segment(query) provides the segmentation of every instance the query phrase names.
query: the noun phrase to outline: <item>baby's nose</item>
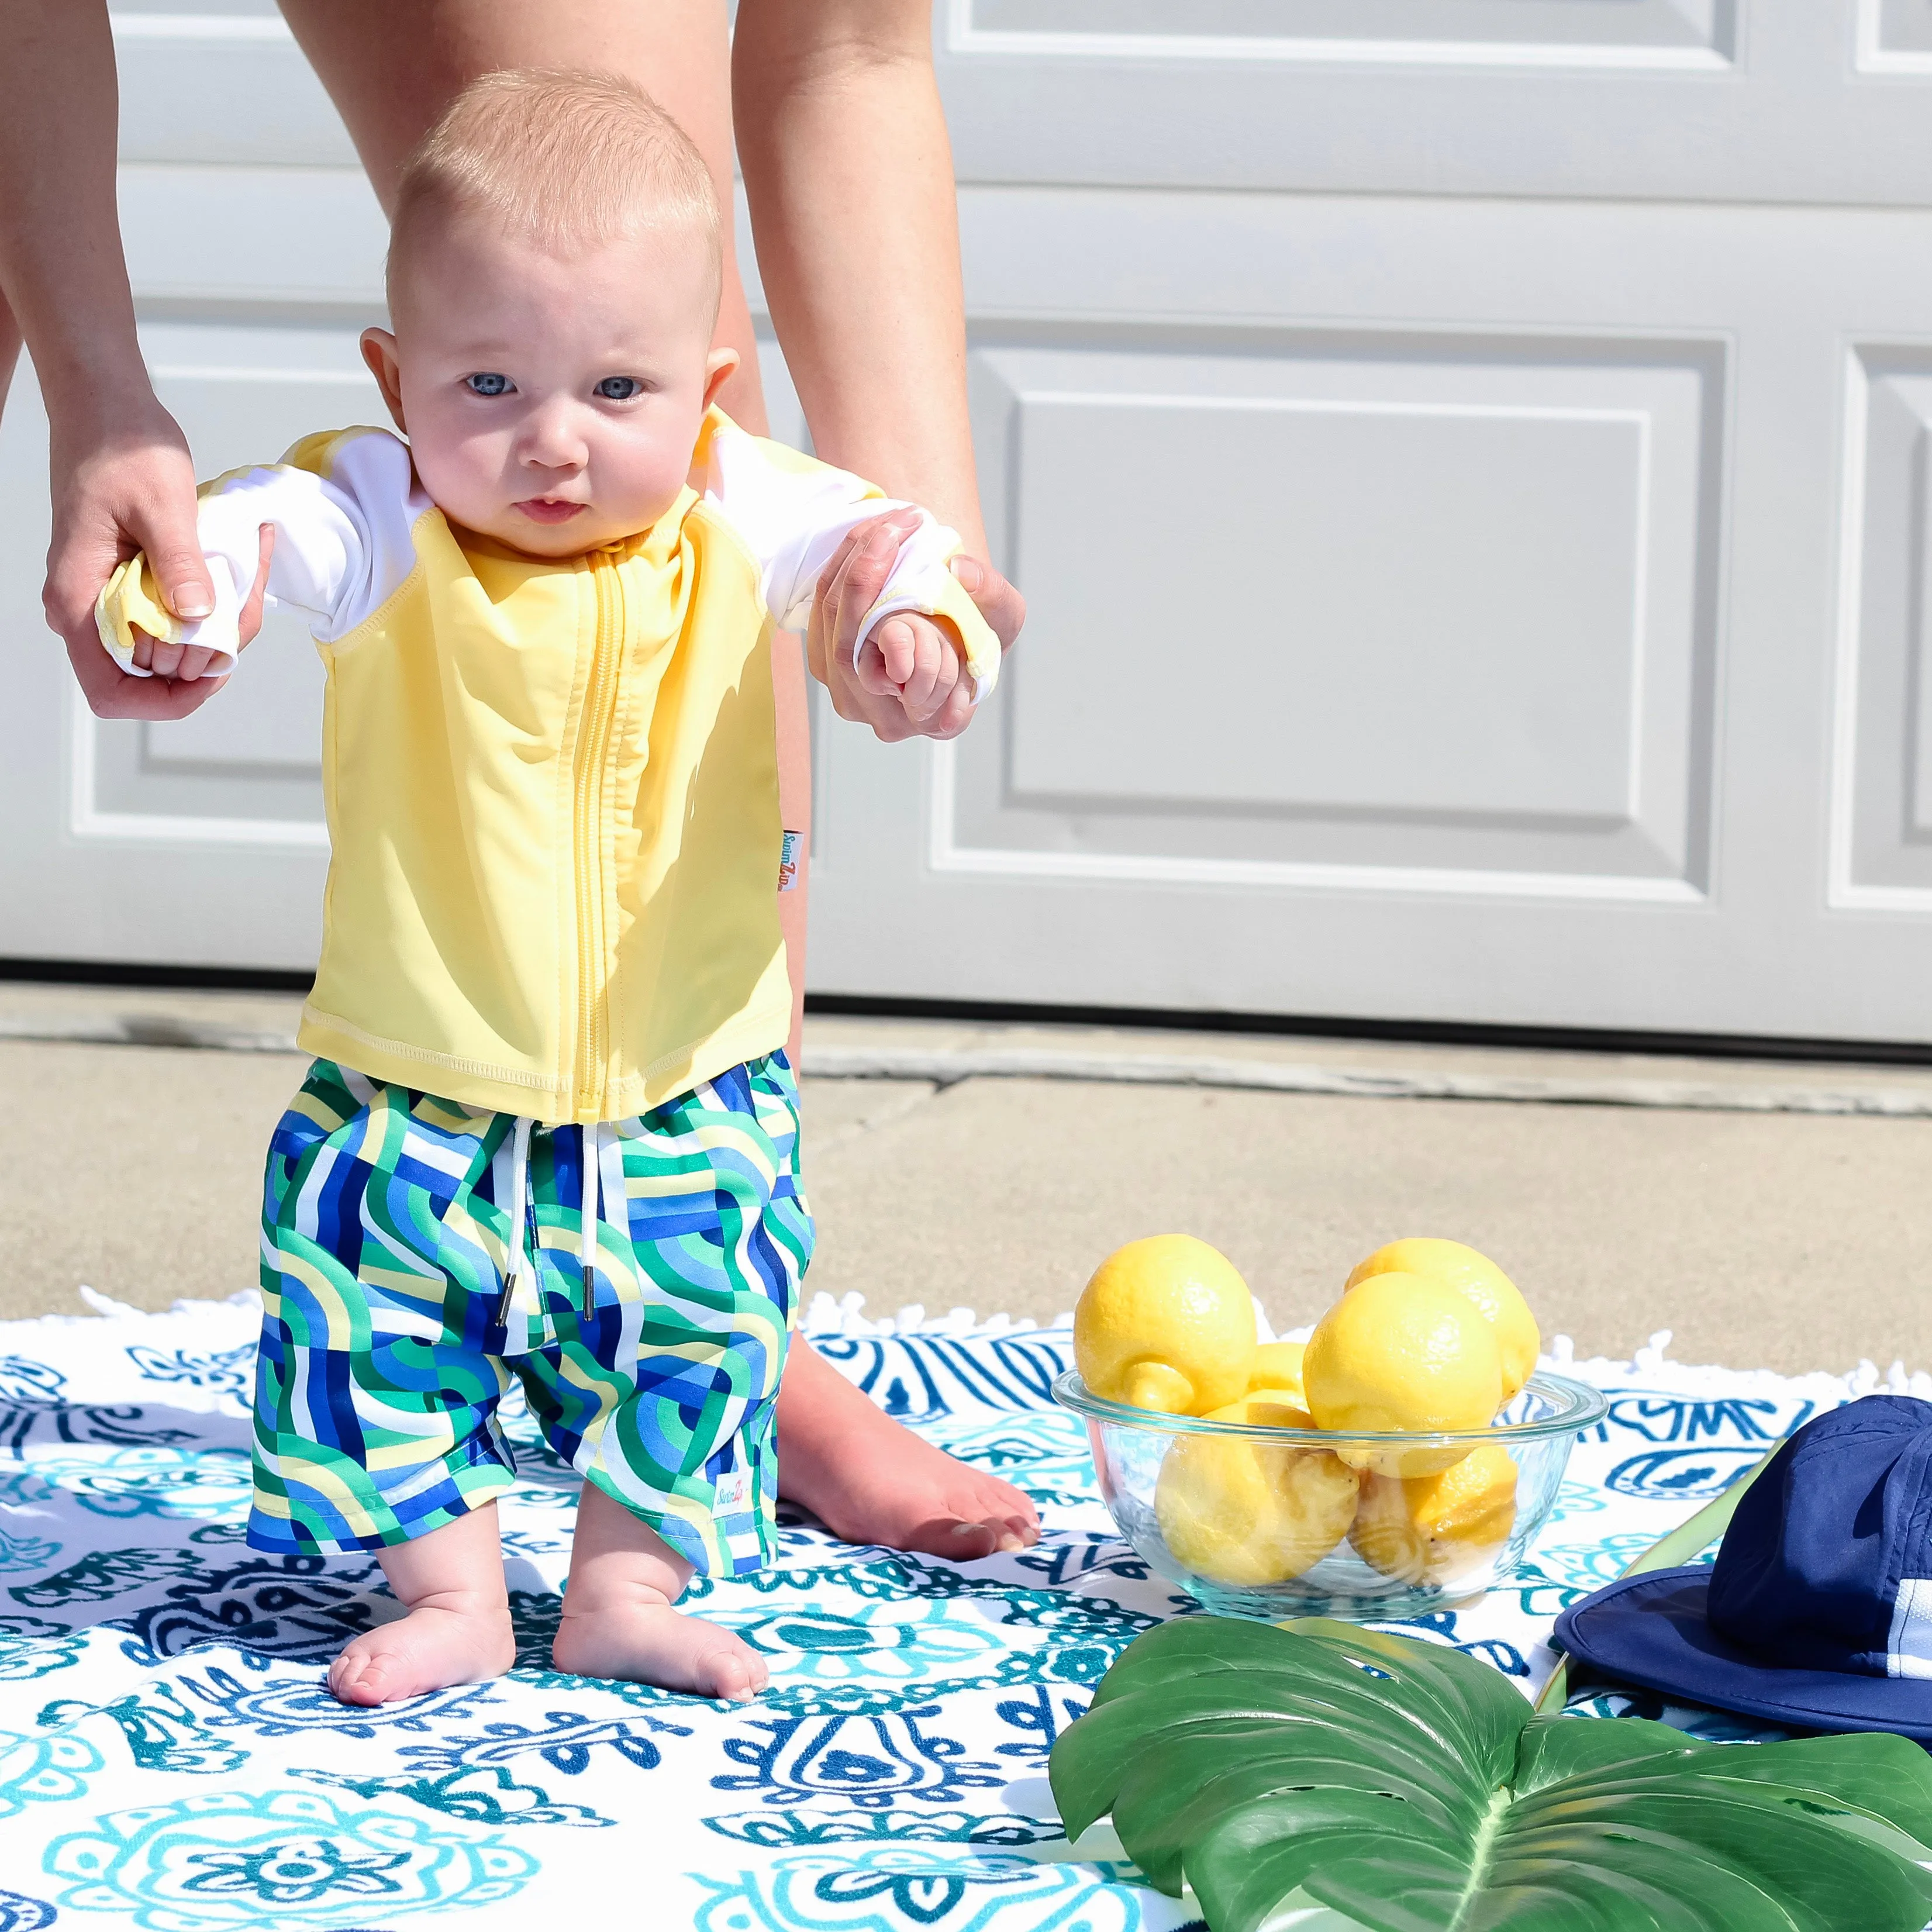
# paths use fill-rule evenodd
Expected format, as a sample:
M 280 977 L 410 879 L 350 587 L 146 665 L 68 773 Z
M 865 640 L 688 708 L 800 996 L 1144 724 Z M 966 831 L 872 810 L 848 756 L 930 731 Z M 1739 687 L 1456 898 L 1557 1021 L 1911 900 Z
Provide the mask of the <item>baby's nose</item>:
M 587 459 L 587 446 L 584 437 L 566 412 L 539 410 L 526 419 L 518 452 L 520 460 L 526 466 L 566 470 L 582 468 Z

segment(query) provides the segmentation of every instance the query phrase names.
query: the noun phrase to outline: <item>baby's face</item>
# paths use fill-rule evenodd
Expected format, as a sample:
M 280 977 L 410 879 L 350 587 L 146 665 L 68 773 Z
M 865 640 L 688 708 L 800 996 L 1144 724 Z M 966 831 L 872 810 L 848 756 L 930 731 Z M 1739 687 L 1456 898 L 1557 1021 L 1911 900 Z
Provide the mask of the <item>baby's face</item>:
M 683 486 L 704 413 L 737 361 L 730 350 L 711 350 L 713 311 L 708 263 L 699 237 L 670 228 L 562 260 L 468 217 L 428 236 L 398 284 L 394 332 L 366 331 L 363 350 L 410 443 L 418 474 L 430 497 L 452 520 L 521 551 L 543 556 L 572 556 L 646 529 L 668 509 Z

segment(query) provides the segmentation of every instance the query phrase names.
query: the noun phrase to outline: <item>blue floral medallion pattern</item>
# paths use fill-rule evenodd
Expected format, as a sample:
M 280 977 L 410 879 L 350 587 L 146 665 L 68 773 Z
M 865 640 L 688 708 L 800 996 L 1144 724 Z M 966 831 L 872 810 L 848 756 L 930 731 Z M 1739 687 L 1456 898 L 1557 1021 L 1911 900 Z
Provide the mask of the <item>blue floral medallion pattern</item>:
M 1070 1337 L 1001 1323 L 899 1334 L 815 1310 L 825 1354 L 885 1409 L 952 1453 L 1027 1490 L 1046 1526 L 1037 1548 L 964 1564 L 838 1544 L 808 1521 L 784 1521 L 778 1561 L 758 1576 L 694 1587 L 693 1602 L 765 1655 L 772 1687 L 754 1705 L 728 1708 L 646 1688 L 570 1678 L 550 1667 L 576 1483 L 543 1454 L 524 1416 L 506 1409 L 520 1480 L 501 1510 L 520 1663 L 506 1678 L 369 1712 L 338 1706 L 322 1687 L 322 1667 L 348 1636 L 394 1613 L 372 1559 L 262 1556 L 240 1540 L 248 1491 L 247 1394 L 256 1315 L 240 1301 L 101 1321 L 0 1324 L 0 1932 L 394 1932 L 438 1912 L 463 1912 L 466 1932 L 514 1932 L 602 1906 L 614 1922 L 747 1932 L 1170 1932 L 1191 1913 L 1142 1884 L 1102 1831 L 1077 1850 L 1066 1844 L 1045 1778 L 1046 1755 L 1111 1661 L 1143 1629 L 1196 1607 L 1120 1540 L 1098 1497 L 1082 1426 L 1050 1402 Z M 1396 1626 L 1482 1658 L 1528 1689 L 1547 1671 L 1550 1622 L 1799 1420 L 1862 1385 L 1682 1369 L 1642 1358 L 1584 1367 L 1613 1397 L 1607 1421 L 1577 1449 L 1552 1519 L 1519 1577 L 1479 1604 Z M 1762 1735 L 1736 1720 L 1597 1688 L 1579 1700 L 1592 1713 L 1637 1710 L 1712 1736 Z

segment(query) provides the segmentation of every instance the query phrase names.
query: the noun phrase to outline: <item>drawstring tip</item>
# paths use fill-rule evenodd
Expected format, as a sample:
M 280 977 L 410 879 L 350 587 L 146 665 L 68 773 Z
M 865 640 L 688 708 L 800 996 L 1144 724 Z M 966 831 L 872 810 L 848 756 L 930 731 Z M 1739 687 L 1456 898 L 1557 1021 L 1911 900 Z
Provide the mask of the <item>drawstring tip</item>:
M 587 1321 L 595 1315 L 596 1263 L 602 1160 L 605 1142 L 604 1129 L 600 1123 L 580 1128 L 580 1155 L 582 1181 L 580 1226 L 580 1306 L 582 1317 Z
M 517 1283 L 513 1277 L 506 1285 L 497 1305 L 494 1324 L 500 1328 L 507 1328 L 514 1304 Z

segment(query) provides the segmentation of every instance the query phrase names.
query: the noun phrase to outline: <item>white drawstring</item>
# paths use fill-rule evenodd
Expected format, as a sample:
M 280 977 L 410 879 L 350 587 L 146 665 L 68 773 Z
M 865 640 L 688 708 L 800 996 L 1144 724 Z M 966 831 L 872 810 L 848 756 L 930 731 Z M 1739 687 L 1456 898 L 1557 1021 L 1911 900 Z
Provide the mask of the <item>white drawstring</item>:
M 526 1280 L 532 1286 L 535 1312 L 541 1318 L 542 1303 L 536 1263 L 526 1246 L 525 1223 L 531 1185 L 529 1174 L 530 1138 L 537 1124 L 532 1117 L 514 1118 L 510 1154 L 509 1252 L 505 1284 L 496 1314 L 499 1325 L 506 1324 L 516 1306 L 519 1288 Z M 606 1151 L 604 1125 L 596 1123 L 580 1128 L 582 1174 L 580 1245 L 581 1310 L 586 1316 L 594 1312 L 601 1170 Z
M 514 1118 L 511 1154 L 511 1206 L 508 1232 L 511 1254 L 497 1317 L 499 1325 L 506 1325 L 514 1308 L 519 1286 L 527 1278 L 535 1288 L 536 1268 L 526 1243 L 526 1223 L 528 1196 L 529 1146 L 535 1120 L 528 1117 Z
M 582 1177 L 580 1252 L 582 1312 L 586 1316 L 594 1312 L 596 1258 L 598 1237 L 598 1214 L 602 1134 L 602 1124 L 585 1125 L 580 1129 Z

